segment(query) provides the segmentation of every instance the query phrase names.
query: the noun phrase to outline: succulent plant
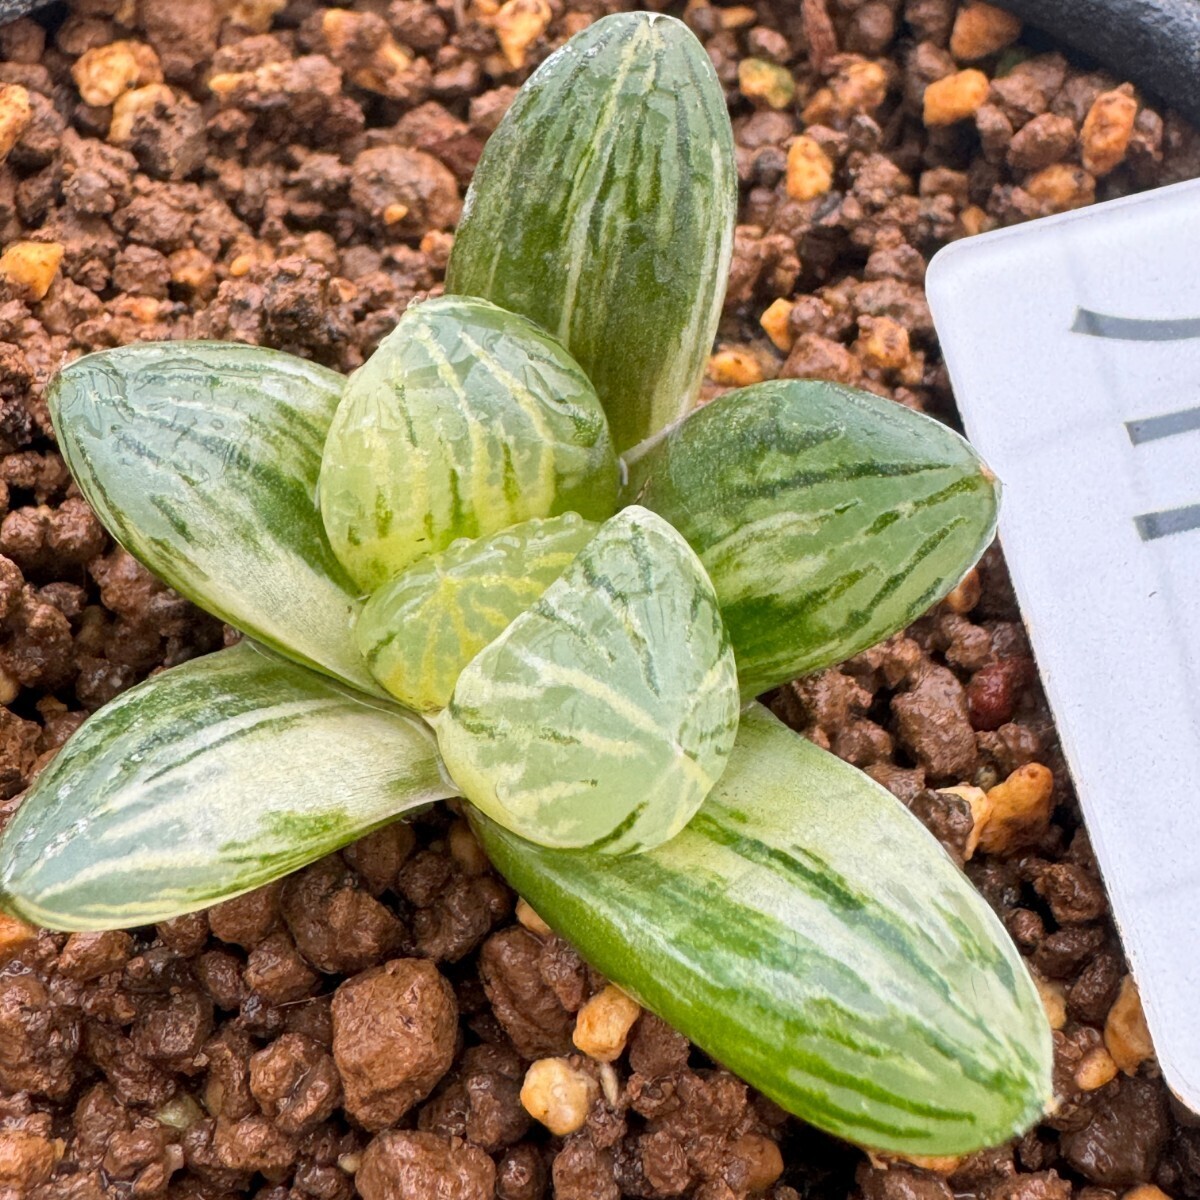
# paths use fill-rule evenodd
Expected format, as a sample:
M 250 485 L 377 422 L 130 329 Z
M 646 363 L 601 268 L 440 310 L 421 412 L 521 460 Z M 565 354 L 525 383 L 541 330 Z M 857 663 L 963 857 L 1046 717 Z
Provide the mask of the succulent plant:
M 412 306 L 372 358 L 349 379 L 274 350 L 203 343 L 142 344 L 88 356 L 63 368 L 48 396 L 60 446 L 80 486 L 112 535 L 167 583 L 247 635 L 239 644 L 147 679 L 92 716 L 39 777 L 0 839 L 0 900 L 8 911 L 56 929 L 99 929 L 157 922 L 257 887 L 436 800 L 461 795 L 479 841 L 511 884 L 610 978 L 791 1112 L 862 1144 L 908 1154 L 954 1154 L 1004 1139 L 1034 1120 L 1049 1099 L 1049 1035 L 1036 990 L 996 917 L 920 824 L 879 785 L 782 726 L 752 696 L 841 659 L 901 628 L 959 581 L 993 536 L 997 482 L 952 430 L 883 399 L 827 384 L 784 381 L 738 390 L 691 411 L 719 311 L 736 199 L 729 122 L 711 65 L 685 26 L 668 18 L 633 13 L 600 20 L 541 66 L 484 152 L 447 275 L 452 294 Z

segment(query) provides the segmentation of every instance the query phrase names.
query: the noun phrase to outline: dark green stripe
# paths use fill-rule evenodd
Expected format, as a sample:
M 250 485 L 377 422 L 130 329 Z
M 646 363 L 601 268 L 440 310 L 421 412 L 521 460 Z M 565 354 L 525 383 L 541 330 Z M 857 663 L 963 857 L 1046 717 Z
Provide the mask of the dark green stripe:
M 624 819 L 607 835 L 599 839 L 589 847 L 589 851 L 598 852 L 620 841 L 637 823 L 640 818 L 647 810 L 647 804 L 643 802 L 634 807 Z M 626 851 L 634 854 L 641 846 L 636 844 L 631 844 Z

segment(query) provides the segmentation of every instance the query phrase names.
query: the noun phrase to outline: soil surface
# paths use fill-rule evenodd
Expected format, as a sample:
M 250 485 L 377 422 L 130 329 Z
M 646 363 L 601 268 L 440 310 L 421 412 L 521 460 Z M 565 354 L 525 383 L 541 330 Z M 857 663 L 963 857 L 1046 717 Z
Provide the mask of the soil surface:
M 1041 982 L 1055 1031 L 1059 1105 L 1053 1118 L 1013 1144 L 957 1162 L 883 1163 L 794 1122 L 610 989 L 509 893 L 451 810 L 381 832 L 274 887 L 153 929 L 66 937 L 4 924 L 0 996 L 0 1200 L 116 1197 L 287 1200 L 557 1200 L 809 1198 L 880 1200 L 1161 1200 L 1200 1196 L 1200 1133 L 1174 1113 L 1153 1059 L 1001 561 L 994 550 L 946 603 L 883 646 L 768 698 L 792 726 L 878 778 L 927 823 L 998 911 Z M 199 337 L 263 342 L 348 371 L 361 363 L 414 297 L 437 291 L 472 167 L 521 81 L 557 44 L 623 0 L 363 0 L 343 9 L 308 0 L 76 0 L 0 29 L 0 800 L 6 810 L 86 715 L 150 672 L 217 648 L 232 635 L 158 583 L 110 541 L 71 483 L 53 441 L 42 390 L 64 358 L 141 339 Z M 921 285 L 929 255 L 951 239 L 1200 174 L 1200 138 L 1121 81 L 1076 65 L 993 9 L 943 0 L 772 0 L 717 6 L 693 0 L 685 12 L 729 89 L 743 199 L 725 318 L 705 394 L 771 377 L 839 379 L 953 421 L 953 404 Z

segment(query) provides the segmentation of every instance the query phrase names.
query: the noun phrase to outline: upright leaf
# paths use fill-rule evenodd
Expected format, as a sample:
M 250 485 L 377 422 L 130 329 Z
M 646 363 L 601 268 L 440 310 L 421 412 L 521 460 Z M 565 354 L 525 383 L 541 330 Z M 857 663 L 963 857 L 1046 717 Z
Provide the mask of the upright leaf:
M 906 1155 L 955 1155 L 1005 1141 L 1033 1123 L 1051 1099 L 1051 1037 L 1037 991 L 998 919 L 937 843 L 898 801 L 860 772 L 800 738 L 756 704 L 744 715 L 729 766 L 699 813 L 679 836 L 649 853 L 617 859 L 536 847 L 473 811 L 472 820 L 487 853 L 517 891 L 593 965 L 737 1074 L 788 1110 L 822 1129 L 862 1144 Z
M 732 392 L 699 410 L 632 464 L 625 498 L 657 512 L 673 524 L 696 551 L 713 581 L 734 647 L 742 695 L 752 696 L 797 676 L 842 661 L 902 628 L 947 593 L 974 563 L 993 538 L 999 498 L 997 481 L 963 438 L 935 420 L 868 393 L 820 382 L 775 381 Z
M 88 355 L 64 367 L 50 387 L 48 400 L 60 447 L 81 489 L 111 534 L 153 572 L 196 603 L 296 661 L 380 694 L 357 653 L 351 636 L 358 592 L 332 554 L 315 503 L 321 449 L 345 380 L 335 373 L 290 355 L 247 345 L 192 342 L 135 345 Z
M 738 695 L 732 655 L 709 580 L 688 546 L 670 526 L 646 510 L 632 507 L 607 522 L 556 583 L 468 665 L 459 678 L 450 704 L 434 722 L 447 767 L 467 798 L 506 827 L 542 844 L 626 853 L 656 845 L 677 833 L 694 813 L 726 765 L 737 727 Z
M 600 19 L 544 62 L 523 88 L 486 146 L 465 204 L 447 274 L 448 291 L 484 297 L 533 319 L 563 342 L 591 378 L 605 406 L 618 453 L 650 437 L 690 409 L 715 335 L 728 273 L 737 196 L 732 133 L 721 86 L 703 47 L 680 21 L 656 14 L 630 13 Z
M 37 780 L 0 837 L 0 906 L 39 925 L 61 929 L 108 929 L 148 924 L 210 905 L 282 876 L 416 807 L 456 794 L 441 768 L 433 736 L 420 720 L 385 701 L 374 700 L 244 643 L 161 673 L 120 696 L 87 721 Z
M 373 674 L 400 703 L 424 713 L 444 708 L 464 667 L 557 580 L 600 527 L 572 513 L 551 518 L 530 520 L 488 537 L 455 542 L 445 550 L 421 560 L 371 596 L 356 626 L 356 640 Z
M 329 433 L 320 474 L 321 512 L 335 553 L 364 590 L 373 591 L 417 560 L 463 538 L 491 534 L 523 520 L 574 511 L 601 521 L 615 510 L 617 467 L 604 414 L 592 385 L 563 348 L 530 321 L 482 300 L 445 297 L 410 307 L 370 360 L 351 377 Z

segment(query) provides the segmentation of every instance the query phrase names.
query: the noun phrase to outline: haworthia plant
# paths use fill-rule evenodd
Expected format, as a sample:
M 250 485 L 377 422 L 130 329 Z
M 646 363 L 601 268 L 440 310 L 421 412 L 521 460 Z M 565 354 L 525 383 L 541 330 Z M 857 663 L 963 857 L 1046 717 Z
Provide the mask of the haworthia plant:
M 61 370 L 50 387 L 48 401 L 60 448 L 77 482 L 112 535 L 156 574 L 193 601 L 289 657 L 371 691 L 379 691 L 357 653 L 351 636 L 359 592 L 332 553 L 314 505 L 323 444 L 345 383 L 342 376 L 290 355 L 251 346 L 179 342 L 140 344 L 83 357 Z
M 617 467 L 603 411 L 591 383 L 565 350 L 529 321 L 481 300 L 446 297 L 410 307 L 370 360 L 351 377 L 330 428 L 320 472 L 320 505 L 327 533 L 341 563 L 365 591 L 373 591 L 414 562 L 460 538 L 491 534 L 525 519 L 574 511 L 601 520 L 616 509 Z
M 419 719 L 382 700 L 372 699 L 245 642 L 164 672 L 123 694 L 86 722 L 37 781 L 4 831 L 0 894 L 6 909 L 51 929 L 105 929 L 148 924 L 197 909 L 271 881 L 409 811 L 457 793 L 442 771 L 433 735 Z
M 649 511 L 633 506 L 606 522 L 558 581 L 467 666 L 458 681 L 450 705 L 437 719 L 439 744 L 449 770 L 467 798 L 502 825 L 544 844 L 622 854 L 660 844 L 682 830 L 725 767 L 737 727 L 739 702 L 733 657 L 711 584 L 698 560 L 675 530 Z
M 841 661 L 907 625 L 953 587 L 993 539 L 1000 491 L 995 478 L 963 439 L 939 422 L 873 395 L 819 381 L 775 381 L 731 392 L 694 413 L 632 465 L 625 495 L 670 520 L 696 550 L 714 583 L 735 650 L 742 693 L 751 697 L 793 678 Z
M 446 707 L 462 669 L 540 597 L 547 587 L 557 580 L 601 527 L 571 512 L 560 516 L 523 522 L 491 536 L 457 541 L 444 551 L 423 559 L 373 594 L 364 607 L 355 629 L 356 641 L 374 676 L 401 704 L 426 713 Z
M 729 766 L 697 816 L 677 838 L 649 853 L 615 860 L 531 846 L 476 811 L 471 819 L 486 851 L 514 887 L 599 970 L 777 1103 L 827 1131 L 871 1147 L 907 1155 L 959 1154 L 1004 1141 L 1033 1122 L 1051 1098 L 1051 1042 L 1038 991 L 991 909 L 912 815 L 865 775 L 804 740 L 756 704 L 744 716 Z
M 82 489 L 114 536 L 184 594 L 293 661 L 245 644 L 154 677 L 92 717 L 40 777 L 0 837 L 0 908 L 64 929 L 98 929 L 160 921 L 268 881 L 409 810 L 461 791 L 493 860 L 547 920 L 615 980 L 790 1110 L 846 1137 L 905 1154 L 956 1154 L 1017 1133 L 1048 1100 L 1048 1031 L 1034 991 L 1001 927 L 933 840 L 890 795 L 752 707 L 739 723 L 739 697 L 850 654 L 905 623 L 962 576 L 992 533 L 996 483 L 955 434 L 877 398 L 820 384 L 777 383 L 730 394 L 684 420 L 719 314 L 735 203 L 732 140 L 720 90 L 702 48 L 679 22 L 646 13 L 601 19 L 536 72 L 487 147 L 450 263 L 454 296 L 418 305 L 351 382 L 288 356 L 242 346 L 140 346 L 87 357 L 63 370 L 49 397 L 59 440 Z M 439 713 L 428 726 L 384 696 L 372 673 L 407 702 Z M 629 474 L 618 516 L 614 439 Z
M 628 13 L 602 18 L 545 61 L 525 85 L 486 146 L 466 200 L 447 273 L 447 291 L 484 297 L 530 317 L 561 340 L 592 379 L 607 411 L 618 453 L 651 437 L 691 408 L 715 334 L 730 259 L 737 194 L 733 141 L 722 89 L 704 48 L 682 22 L 658 14 Z

